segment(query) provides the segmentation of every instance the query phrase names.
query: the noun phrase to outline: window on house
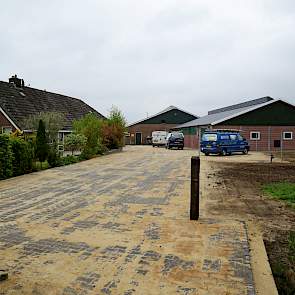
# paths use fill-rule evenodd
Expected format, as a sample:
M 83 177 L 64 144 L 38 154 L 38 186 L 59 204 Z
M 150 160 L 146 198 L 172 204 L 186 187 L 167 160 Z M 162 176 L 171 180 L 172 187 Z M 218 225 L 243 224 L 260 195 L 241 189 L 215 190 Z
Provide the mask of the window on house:
M 260 132 L 254 131 L 252 132 L 250 132 L 250 140 L 260 140 Z
M 2 133 L 8 134 L 12 133 L 12 127 L 2 127 Z
M 293 138 L 293 132 L 283 132 L 283 139 L 286 140 L 292 140 Z
M 63 142 L 64 138 L 64 133 L 60 132 L 59 131 L 58 136 L 59 142 Z

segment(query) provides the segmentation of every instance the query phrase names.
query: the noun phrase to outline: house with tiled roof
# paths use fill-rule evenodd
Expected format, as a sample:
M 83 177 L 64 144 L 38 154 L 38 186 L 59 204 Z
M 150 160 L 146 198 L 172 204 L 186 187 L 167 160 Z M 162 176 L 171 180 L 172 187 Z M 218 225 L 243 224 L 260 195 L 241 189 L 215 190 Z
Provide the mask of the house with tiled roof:
M 62 138 L 65 133 L 71 132 L 72 128 L 72 124 L 74 120 L 82 118 L 86 114 L 91 113 L 95 114 L 98 118 L 105 118 L 105 117 L 80 99 L 71 97 L 64 95 L 51 92 L 45 90 L 41 90 L 25 86 L 24 81 L 15 75 L 10 78 L 8 82 L 0 81 L 0 133 L 9 133 L 17 130 L 26 132 L 26 126 L 24 126 L 25 119 L 33 115 L 45 112 L 56 112 L 64 114 L 64 124 L 62 130 L 59 131 Z
M 249 141 L 251 150 L 255 150 L 272 151 L 282 149 L 295 149 L 295 106 L 289 102 L 279 99 L 274 99 L 269 96 L 247 101 L 233 105 L 216 109 L 209 111 L 207 115 L 174 127 L 177 130 L 182 130 L 185 137 L 185 146 L 194 148 L 198 148 L 200 138 L 203 131 L 209 129 L 232 129 L 239 130 L 242 135 Z

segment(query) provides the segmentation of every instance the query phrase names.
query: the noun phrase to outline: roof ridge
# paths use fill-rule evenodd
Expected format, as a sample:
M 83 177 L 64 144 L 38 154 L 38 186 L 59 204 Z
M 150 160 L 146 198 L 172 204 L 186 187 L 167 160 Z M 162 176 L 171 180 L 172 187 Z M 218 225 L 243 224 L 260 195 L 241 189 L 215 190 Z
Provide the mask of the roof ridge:
M 208 115 L 213 114 L 219 113 L 227 111 L 232 110 L 249 107 L 254 106 L 268 102 L 274 100 L 272 97 L 268 96 L 264 96 L 264 97 L 254 99 L 231 105 L 225 107 L 214 109 L 210 111 L 208 111 Z
M 21 88 L 14 88 L 17 90 L 21 91 L 22 89 L 25 90 L 26 88 L 31 89 L 35 91 L 40 91 L 40 92 L 52 94 L 65 97 L 78 100 L 84 102 L 82 103 L 86 103 L 80 98 L 71 96 L 63 94 L 57 93 L 58 92 L 47 91 L 46 89 L 42 90 L 43 89 L 36 88 L 29 86 L 25 86 Z M 1 81 L 0 79 L 0 82 L 10 85 L 12 84 L 10 83 L 5 81 Z

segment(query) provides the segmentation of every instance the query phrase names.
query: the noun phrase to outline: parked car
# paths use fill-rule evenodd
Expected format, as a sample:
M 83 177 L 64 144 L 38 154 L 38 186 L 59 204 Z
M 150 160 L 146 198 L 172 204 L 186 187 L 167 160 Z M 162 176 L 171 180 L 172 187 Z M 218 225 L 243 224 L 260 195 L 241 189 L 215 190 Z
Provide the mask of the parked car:
M 153 131 L 152 134 L 152 145 L 153 147 L 158 146 L 164 146 L 166 145 L 168 132 L 164 131 Z
M 151 145 L 152 145 L 152 136 L 147 136 L 146 139 L 146 144 Z
M 179 132 L 168 133 L 167 139 L 166 148 L 170 149 L 174 147 L 175 147 L 179 149 L 183 149 L 184 147 L 184 137 L 183 133 Z
M 239 131 L 223 130 L 212 130 L 208 131 L 205 131 L 202 137 L 201 144 L 201 151 L 206 155 L 213 154 L 217 154 L 224 155 L 231 154 L 235 152 L 241 152 L 247 154 L 250 148 L 248 142 L 240 135 Z

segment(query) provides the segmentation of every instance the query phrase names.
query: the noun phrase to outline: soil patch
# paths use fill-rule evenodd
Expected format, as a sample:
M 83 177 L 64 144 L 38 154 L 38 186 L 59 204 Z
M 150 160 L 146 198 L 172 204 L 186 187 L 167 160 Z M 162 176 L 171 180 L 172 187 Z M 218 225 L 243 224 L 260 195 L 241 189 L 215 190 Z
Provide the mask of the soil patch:
M 223 193 L 219 193 L 220 202 L 209 204 L 209 209 L 212 214 L 223 214 L 229 217 L 244 218 L 249 221 L 253 221 L 258 224 L 263 234 L 264 241 L 278 289 L 280 294 L 295 294 L 295 268 L 294 261 L 290 255 L 290 248 L 288 238 L 291 232 L 295 232 L 295 210 L 283 201 L 273 199 L 263 193 L 262 189 L 263 185 L 275 182 L 286 182 L 295 183 L 295 165 L 291 163 L 236 163 L 214 162 L 214 166 L 218 168 L 217 177 L 217 188 L 219 192 L 223 189 Z

